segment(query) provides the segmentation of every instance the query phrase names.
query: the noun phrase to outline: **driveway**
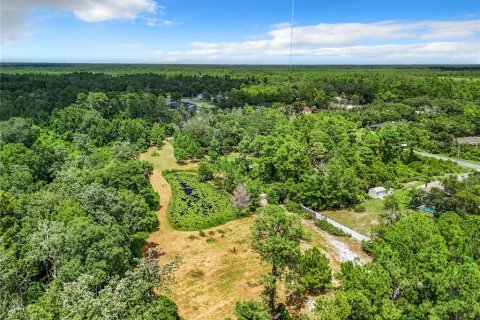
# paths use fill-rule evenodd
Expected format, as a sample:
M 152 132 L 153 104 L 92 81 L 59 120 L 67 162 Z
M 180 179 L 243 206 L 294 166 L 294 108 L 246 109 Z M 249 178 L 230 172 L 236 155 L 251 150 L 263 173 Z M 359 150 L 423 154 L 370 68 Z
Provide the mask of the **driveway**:
M 453 159 L 449 158 L 444 156 L 427 153 L 426 152 L 414 151 L 417 154 L 425 157 L 429 157 L 438 159 L 443 160 L 449 160 L 461 166 L 462 166 L 474 169 L 480 171 L 480 165 L 467 162 L 461 160 Z

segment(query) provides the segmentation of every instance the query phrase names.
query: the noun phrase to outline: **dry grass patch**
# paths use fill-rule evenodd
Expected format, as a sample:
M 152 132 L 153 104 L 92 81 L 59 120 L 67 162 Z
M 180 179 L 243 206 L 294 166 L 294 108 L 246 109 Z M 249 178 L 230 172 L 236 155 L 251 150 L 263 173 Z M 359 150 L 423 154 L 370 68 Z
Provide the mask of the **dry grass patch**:
M 260 299 L 263 288 L 261 281 L 263 275 L 268 272 L 269 266 L 261 262 L 257 254 L 252 251 L 250 244 L 250 228 L 253 223 L 253 216 L 239 220 L 230 222 L 222 226 L 223 233 L 217 231 L 218 227 L 204 230 L 208 237 L 198 237 L 198 232 L 188 232 L 173 230 L 164 233 L 158 232 L 151 234 L 149 240 L 158 244 L 158 248 L 164 253 L 160 261 L 166 262 L 172 259 L 177 255 L 181 256 L 182 262 L 176 274 L 175 282 L 171 286 L 172 291 L 170 295 L 179 307 L 181 316 L 187 319 L 221 319 L 233 315 L 235 302 L 239 300 Z
M 351 229 L 356 231 L 364 235 L 369 236 L 373 227 L 378 225 L 378 220 L 379 216 L 377 210 L 369 210 L 367 207 L 367 211 L 363 212 L 356 212 L 352 210 L 332 210 L 322 211 L 321 214 L 329 218 L 346 226 Z M 383 206 L 383 202 L 379 203 Z

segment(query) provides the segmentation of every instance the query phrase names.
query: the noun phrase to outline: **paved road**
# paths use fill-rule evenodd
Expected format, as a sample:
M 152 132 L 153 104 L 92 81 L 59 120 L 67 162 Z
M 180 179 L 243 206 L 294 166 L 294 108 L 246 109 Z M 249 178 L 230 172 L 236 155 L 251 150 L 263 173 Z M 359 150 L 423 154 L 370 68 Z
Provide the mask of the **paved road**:
M 414 151 L 416 154 L 427 157 L 430 157 L 442 160 L 448 160 L 452 161 L 457 164 L 461 166 L 462 166 L 478 170 L 480 170 L 480 165 L 467 162 L 460 160 L 453 159 L 443 156 L 427 153 L 426 152 Z
M 302 205 L 302 209 L 310 213 L 315 215 L 316 219 L 324 219 L 331 224 L 349 234 L 355 239 L 359 241 L 370 241 L 370 238 L 355 231 L 333 220 L 328 218 L 313 210 L 309 208 Z

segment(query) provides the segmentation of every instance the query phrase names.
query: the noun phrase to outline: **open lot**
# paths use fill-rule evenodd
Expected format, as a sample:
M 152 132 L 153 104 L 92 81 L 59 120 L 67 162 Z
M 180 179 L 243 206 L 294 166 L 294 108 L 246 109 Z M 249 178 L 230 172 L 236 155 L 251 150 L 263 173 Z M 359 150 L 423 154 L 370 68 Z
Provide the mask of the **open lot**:
M 259 299 L 263 288 L 261 281 L 262 277 L 268 270 L 268 265 L 261 262 L 258 256 L 252 250 L 250 244 L 250 228 L 255 218 L 250 217 L 230 222 L 218 227 L 204 230 L 206 236 L 200 236 L 199 232 L 178 231 L 173 229 L 169 224 L 167 216 L 168 203 L 172 195 L 171 187 L 160 173 L 162 169 L 191 169 L 196 168 L 196 163 L 178 164 L 173 155 L 173 146 L 167 141 L 161 149 L 151 148 L 141 155 L 141 159 L 152 162 L 155 169 L 150 179 L 153 187 L 160 195 L 160 204 L 156 214 L 160 223 L 158 230 L 150 234 L 147 242 L 152 246 L 156 246 L 163 254 L 161 258 L 162 263 L 170 261 L 178 255 L 182 258 L 182 263 L 177 271 L 175 280 L 171 287 L 170 297 L 178 304 L 181 316 L 187 319 L 221 319 L 233 315 L 235 302 L 240 300 Z M 154 150 L 160 155 L 152 157 L 151 155 Z

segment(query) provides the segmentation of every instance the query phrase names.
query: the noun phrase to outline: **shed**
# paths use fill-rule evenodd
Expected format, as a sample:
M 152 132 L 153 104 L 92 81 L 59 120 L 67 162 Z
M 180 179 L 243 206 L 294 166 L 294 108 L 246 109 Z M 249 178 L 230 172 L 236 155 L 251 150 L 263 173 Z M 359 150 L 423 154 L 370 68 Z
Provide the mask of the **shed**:
M 375 188 L 370 188 L 368 192 L 369 196 L 374 199 L 383 199 L 387 194 L 387 190 L 383 187 L 373 187 Z

